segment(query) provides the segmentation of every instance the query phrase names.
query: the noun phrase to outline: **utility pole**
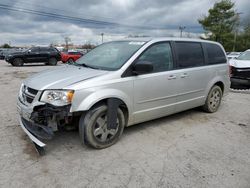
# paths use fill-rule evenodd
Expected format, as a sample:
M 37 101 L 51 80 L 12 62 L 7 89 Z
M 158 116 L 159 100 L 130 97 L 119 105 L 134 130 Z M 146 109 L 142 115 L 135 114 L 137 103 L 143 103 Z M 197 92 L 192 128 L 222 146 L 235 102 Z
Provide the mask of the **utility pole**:
M 70 37 L 66 36 L 67 37 L 64 37 L 66 48 L 68 52 L 69 44 L 70 40 L 71 41 Z
M 180 34 L 181 39 L 182 38 L 182 34 L 184 30 L 186 27 L 184 26 L 179 26 Z
M 241 12 L 237 13 L 236 13 L 235 17 L 235 21 L 236 23 L 234 25 L 235 28 L 233 29 L 235 30 L 234 37 L 233 51 L 235 51 L 236 43 L 237 38 L 238 28 L 240 24 L 239 22 L 240 20 L 240 14 L 244 14 Z
M 103 44 L 103 41 L 104 33 L 101 33 L 101 38 Z

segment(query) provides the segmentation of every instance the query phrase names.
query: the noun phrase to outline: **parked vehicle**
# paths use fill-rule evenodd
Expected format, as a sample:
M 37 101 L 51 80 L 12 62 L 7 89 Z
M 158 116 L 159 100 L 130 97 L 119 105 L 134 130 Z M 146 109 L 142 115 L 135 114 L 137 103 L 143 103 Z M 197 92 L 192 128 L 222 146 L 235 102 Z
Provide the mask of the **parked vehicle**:
M 12 53 L 21 52 L 23 52 L 25 50 L 21 48 L 1 48 L 0 51 L 0 59 L 4 60 L 6 56 L 7 56 Z
M 12 53 L 6 56 L 5 55 L 5 60 L 9 63 L 14 66 L 23 66 L 24 63 L 30 63 L 45 62 L 46 65 L 57 65 L 57 62 L 61 60 L 61 56 L 59 51 L 56 49 L 52 47 L 33 47 L 23 52 L 18 52 Z
M 61 60 L 63 63 L 70 62 L 68 63 L 73 63 L 78 59 L 84 55 L 80 52 L 74 51 L 70 51 L 68 52 L 61 52 Z
M 250 49 L 241 54 L 240 56 L 234 59 L 231 59 L 229 63 L 230 65 L 230 72 L 231 88 L 239 89 L 242 88 L 250 88 Z
M 122 134 L 124 127 L 165 116 L 200 106 L 207 112 L 212 113 L 217 111 L 220 105 L 222 97 L 228 90 L 230 84 L 227 60 L 223 47 L 218 43 L 202 40 L 170 38 L 161 38 L 159 39 L 144 39 L 117 41 L 102 44 L 94 49 L 72 64 L 67 65 L 35 75 L 25 80 L 21 86 L 17 104 L 20 116 L 20 125 L 34 143 L 41 147 L 45 146 L 43 139 L 51 139 L 56 131 L 65 126 L 73 126 L 73 122 L 77 122 L 81 141 L 95 148 L 106 148 L 116 143 Z
M 229 52 L 227 55 L 228 59 L 233 59 L 238 57 L 242 52 Z

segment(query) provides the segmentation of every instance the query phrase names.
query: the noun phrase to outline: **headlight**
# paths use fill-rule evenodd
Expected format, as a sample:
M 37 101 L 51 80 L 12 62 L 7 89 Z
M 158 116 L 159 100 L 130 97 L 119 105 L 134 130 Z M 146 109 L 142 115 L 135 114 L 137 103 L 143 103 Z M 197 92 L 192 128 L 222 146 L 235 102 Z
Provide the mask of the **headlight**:
M 40 101 L 51 104 L 55 106 L 62 106 L 66 105 L 71 104 L 73 98 L 74 92 L 73 90 L 45 90 L 43 93 L 41 98 Z

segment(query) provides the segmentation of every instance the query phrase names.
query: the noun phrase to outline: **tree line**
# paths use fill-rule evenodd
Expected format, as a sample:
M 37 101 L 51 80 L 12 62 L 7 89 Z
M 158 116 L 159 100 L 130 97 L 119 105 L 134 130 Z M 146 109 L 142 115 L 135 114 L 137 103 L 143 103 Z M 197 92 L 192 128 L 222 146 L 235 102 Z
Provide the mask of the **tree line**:
M 240 18 L 243 13 L 235 11 L 235 3 L 230 0 L 222 0 L 215 3 L 213 7 L 208 10 L 208 15 L 201 18 L 198 21 L 202 26 L 206 33 L 206 39 L 207 39 L 219 42 L 223 45 L 226 51 L 245 51 L 246 49 L 250 49 L 250 20 L 246 20 L 242 22 Z

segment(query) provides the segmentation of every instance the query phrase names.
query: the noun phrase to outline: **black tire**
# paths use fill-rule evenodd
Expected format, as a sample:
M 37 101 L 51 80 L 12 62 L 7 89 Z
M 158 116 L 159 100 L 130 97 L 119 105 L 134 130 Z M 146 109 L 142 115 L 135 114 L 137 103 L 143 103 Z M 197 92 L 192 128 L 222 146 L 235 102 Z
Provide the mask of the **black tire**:
M 67 61 L 67 63 L 72 64 L 75 62 L 72 58 L 69 58 Z
M 15 58 L 11 64 L 13 65 L 11 66 L 23 66 L 24 62 L 23 63 L 23 59 L 19 58 Z
M 101 106 L 94 108 L 90 110 L 85 114 L 82 115 L 79 122 L 79 130 L 80 138 L 82 142 L 91 146 L 98 149 L 101 149 L 109 147 L 117 142 L 121 136 L 123 132 L 125 125 L 125 118 L 123 113 L 121 109 L 119 108 L 118 107 L 117 122 L 118 124 L 117 129 L 113 129 L 109 130 L 107 128 L 107 124 L 105 120 L 107 116 L 107 105 L 101 105 Z
M 220 87 L 216 85 L 214 85 L 209 92 L 204 106 L 203 105 L 203 110 L 209 113 L 213 113 L 217 111 L 221 103 L 222 97 L 222 91 Z
M 49 58 L 48 63 L 48 65 L 55 66 L 57 65 L 57 59 L 53 57 L 51 58 Z

